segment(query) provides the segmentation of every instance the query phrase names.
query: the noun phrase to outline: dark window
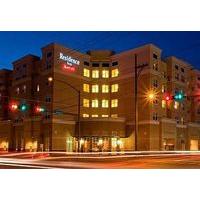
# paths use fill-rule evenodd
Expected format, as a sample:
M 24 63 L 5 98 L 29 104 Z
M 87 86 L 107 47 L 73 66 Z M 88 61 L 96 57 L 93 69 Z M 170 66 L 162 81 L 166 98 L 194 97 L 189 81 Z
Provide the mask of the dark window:
M 112 63 L 112 66 L 114 66 L 118 65 L 118 62 L 116 61 Z
M 200 80 L 200 77 L 199 77 L 196 79 Z
M 181 68 L 181 72 L 185 73 L 184 72 L 184 68 Z
M 109 63 L 104 63 L 103 62 L 102 67 L 109 67 Z
M 92 67 L 99 67 L 99 63 L 94 63 L 93 62 Z
M 26 68 L 27 65 L 25 64 L 24 63 L 23 68 Z
M 89 66 L 89 62 L 85 61 L 84 60 L 84 65 Z
M 50 58 L 52 56 L 52 52 L 48 52 L 46 55 L 47 58 Z
M 154 53 L 153 52 L 153 57 L 154 59 L 158 59 L 158 56 Z
M 46 95 L 45 101 L 47 102 L 51 102 L 51 97 L 47 96 Z
M 179 68 L 179 66 L 177 65 L 175 65 L 175 69 L 178 70 Z
M 50 119 L 50 115 L 48 114 L 46 114 L 45 117 L 46 121 L 48 119 Z
M 51 68 L 51 64 L 47 62 L 46 67 L 46 69 L 50 69 Z

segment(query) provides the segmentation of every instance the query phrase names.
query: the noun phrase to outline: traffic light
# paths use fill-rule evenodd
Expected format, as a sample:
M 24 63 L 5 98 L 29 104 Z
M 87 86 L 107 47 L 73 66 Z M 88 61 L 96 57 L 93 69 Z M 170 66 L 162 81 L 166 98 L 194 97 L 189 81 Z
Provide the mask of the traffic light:
M 26 112 L 28 109 L 28 105 L 24 103 L 19 105 L 19 110 L 22 112 Z
M 163 97 L 163 101 L 164 100 L 168 102 L 173 99 L 172 98 L 172 97 L 170 93 L 165 93 Z
M 10 108 L 11 112 L 14 112 L 18 110 L 18 104 L 19 106 L 18 102 L 10 102 L 9 106 L 9 110 Z
M 183 100 L 185 96 L 183 93 L 184 92 L 176 92 L 176 94 L 174 96 L 174 100 L 177 101 L 183 101 Z
M 35 113 L 39 113 L 37 114 L 45 112 L 45 108 L 40 106 L 35 106 L 35 110 L 34 108 Z

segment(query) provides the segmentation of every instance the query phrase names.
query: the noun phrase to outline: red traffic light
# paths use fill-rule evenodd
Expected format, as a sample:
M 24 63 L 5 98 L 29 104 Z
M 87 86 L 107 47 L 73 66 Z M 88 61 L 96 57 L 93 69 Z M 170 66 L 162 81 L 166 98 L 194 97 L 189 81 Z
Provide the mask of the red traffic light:
M 172 100 L 172 95 L 168 94 L 170 93 L 165 93 L 163 97 L 164 100 L 168 101 Z
M 35 110 L 34 108 L 35 113 L 41 113 L 45 111 L 45 109 L 43 107 L 39 106 L 35 106 Z
M 11 102 L 10 101 L 9 108 L 12 112 L 13 112 L 17 111 L 19 106 L 18 102 L 13 102 L 15 101 Z

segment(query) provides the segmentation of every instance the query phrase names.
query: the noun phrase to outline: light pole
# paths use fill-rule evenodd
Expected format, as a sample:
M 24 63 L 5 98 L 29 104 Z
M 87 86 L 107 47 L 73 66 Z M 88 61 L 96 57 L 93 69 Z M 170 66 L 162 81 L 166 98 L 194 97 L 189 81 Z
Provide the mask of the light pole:
M 78 153 L 80 150 L 80 114 L 81 98 L 81 94 L 80 90 L 79 90 L 69 83 L 65 81 L 59 80 L 55 80 L 57 81 L 65 84 L 75 91 L 77 94 L 77 101 L 78 103 L 77 108 L 78 112 L 77 115 L 78 131 Z M 52 77 L 48 77 L 48 81 L 51 82 L 53 81 L 53 78 Z M 70 114 L 69 112 L 68 114 Z
M 141 73 L 144 68 L 148 66 L 148 64 L 146 64 L 138 65 L 137 60 L 137 55 L 136 53 L 134 57 L 135 63 L 135 80 L 134 78 L 135 82 L 134 80 L 135 84 L 134 82 L 135 86 L 134 90 L 135 96 L 134 94 L 135 100 L 134 98 L 135 102 L 135 151 L 138 151 L 138 80 Z

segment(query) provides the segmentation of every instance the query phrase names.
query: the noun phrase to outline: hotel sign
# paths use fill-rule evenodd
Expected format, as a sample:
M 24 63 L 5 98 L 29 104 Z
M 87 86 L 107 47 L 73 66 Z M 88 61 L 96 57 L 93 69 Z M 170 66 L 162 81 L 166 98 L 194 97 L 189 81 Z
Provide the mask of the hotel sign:
M 71 57 L 71 56 L 64 55 L 63 53 L 60 53 L 59 58 L 64 61 L 66 61 L 69 66 L 76 65 L 80 65 L 80 61 Z

